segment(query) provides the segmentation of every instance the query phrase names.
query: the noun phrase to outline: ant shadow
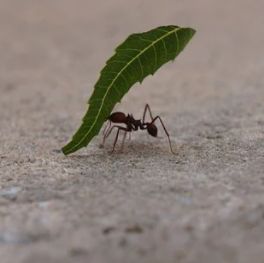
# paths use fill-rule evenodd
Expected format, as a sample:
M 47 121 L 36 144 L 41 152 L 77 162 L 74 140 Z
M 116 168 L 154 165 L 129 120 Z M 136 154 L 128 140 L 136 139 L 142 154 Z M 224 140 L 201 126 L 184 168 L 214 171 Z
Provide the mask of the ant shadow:
M 94 147 L 91 149 L 89 154 L 75 154 L 67 157 L 71 160 L 75 162 L 79 162 L 83 164 L 88 164 L 87 160 L 90 160 L 93 164 L 93 162 L 100 163 L 103 159 L 105 163 L 106 162 L 111 162 L 127 159 L 136 159 L 140 158 L 149 159 L 154 157 L 163 159 L 164 158 L 168 158 L 172 160 L 176 160 L 182 155 L 180 151 L 182 149 L 180 145 L 173 145 L 176 151 L 175 155 L 171 153 L 169 148 L 166 147 L 165 142 L 143 142 L 134 140 L 132 141 L 127 141 L 123 148 L 119 144 L 112 152 L 112 144 L 110 143 L 103 146 L 102 148 L 99 143 L 98 147 Z

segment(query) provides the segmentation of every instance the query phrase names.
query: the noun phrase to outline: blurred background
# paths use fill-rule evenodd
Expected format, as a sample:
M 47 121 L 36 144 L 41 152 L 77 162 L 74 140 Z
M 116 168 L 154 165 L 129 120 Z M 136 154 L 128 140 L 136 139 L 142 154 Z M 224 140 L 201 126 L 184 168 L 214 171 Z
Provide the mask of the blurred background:
M 163 104 L 163 100 L 158 101 L 160 96 L 167 96 L 167 106 L 177 110 L 177 106 L 183 99 L 188 101 L 192 95 L 197 96 L 195 103 L 203 103 L 203 99 L 214 99 L 237 85 L 239 81 L 257 81 L 261 76 L 263 65 L 262 49 L 263 45 L 262 31 L 263 19 L 262 13 L 263 7 L 263 1 L 259 0 L 248 1 L 244 0 L 232 0 L 227 3 L 216 1 L 201 0 L 197 1 L 132 1 L 86 1 L 82 0 L 72 1 L 68 0 L 42 1 L 31 0 L 21 1 L 5 1 L 1 0 L 0 19 L 1 85 L 3 90 L 9 90 L 16 85 L 17 89 L 14 95 L 20 101 L 24 95 L 29 101 L 36 93 L 38 98 L 47 98 L 49 105 L 62 114 L 74 114 L 76 110 L 82 113 L 84 104 L 91 93 L 94 84 L 98 78 L 100 69 L 104 66 L 105 62 L 113 53 L 115 47 L 133 32 L 142 32 L 161 25 L 174 24 L 193 27 L 197 30 L 196 36 L 174 64 L 170 63 L 155 76 L 147 79 L 142 88 L 133 88 L 124 101 L 127 110 L 135 110 L 130 104 L 131 98 L 135 98 L 143 107 L 145 102 Z M 60 100 L 68 100 L 67 106 L 71 107 L 66 112 L 64 106 L 60 105 Z M 9 97 L 3 97 L 1 103 L 8 103 Z M 254 78 L 250 73 L 254 67 Z M 20 103 L 13 97 L 14 102 Z M 163 95 L 170 92 L 170 96 Z M 159 87 L 154 89 L 153 85 Z
M 132 1 L 118 0 L 98 1 L 72 0 L 0 0 L 0 253 L 1 263 L 30 262 L 129 262 L 198 262 L 263 262 L 263 205 L 264 201 L 263 188 L 264 63 L 263 50 L 264 0 L 231 0 L 227 1 L 207 0 L 136 0 Z M 179 154 L 176 159 L 169 154 L 166 137 L 157 142 L 139 133 L 134 135 L 123 155 L 111 156 L 107 151 L 97 148 L 102 138 L 96 137 L 89 146 L 72 157 L 66 158 L 58 151 L 72 136 L 87 108 L 87 102 L 106 60 L 112 55 L 116 46 L 132 33 L 147 31 L 157 26 L 170 24 L 195 28 L 197 32 L 186 48 L 173 63 L 166 64 L 153 76 L 146 78 L 142 85 L 136 84 L 116 107 L 139 118 L 146 103 L 150 103 L 154 115 L 160 114 L 164 120 Z M 233 237 L 226 240 L 228 232 Z

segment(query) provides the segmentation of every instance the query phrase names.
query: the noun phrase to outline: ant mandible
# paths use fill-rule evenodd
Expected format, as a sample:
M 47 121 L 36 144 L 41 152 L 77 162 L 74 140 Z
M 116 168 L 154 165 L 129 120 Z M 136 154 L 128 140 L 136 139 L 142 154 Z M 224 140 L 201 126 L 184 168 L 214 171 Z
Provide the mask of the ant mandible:
M 170 137 L 168 132 L 160 116 L 153 117 L 150 107 L 147 103 L 144 109 L 142 120 L 140 119 L 134 119 L 133 115 L 131 114 L 126 114 L 122 112 L 115 112 L 110 115 L 107 119 L 108 123 L 105 128 L 103 134 L 104 135 L 103 139 L 102 148 L 104 144 L 106 139 L 109 136 L 115 127 L 117 130 L 116 136 L 114 142 L 112 151 L 113 153 L 117 142 L 120 130 L 124 131 L 124 137 L 123 137 L 121 149 L 123 148 L 124 143 L 126 136 L 128 132 L 131 133 L 132 131 L 143 130 L 147 130 L 147 131 L 151 136 L 156 137 L 158 133 L 158 129 L 154 121 L 159 120 L 167 136 L 171 153 L 175 154 L 172 148 Z M 145 122 L 145 117 L 148 110 L 151 120 L 151 122 Z M 112 126 L 111 127 L 112 123 L 117 123 L 124 124 L 127 126 L 125 127 L 117 125 Z

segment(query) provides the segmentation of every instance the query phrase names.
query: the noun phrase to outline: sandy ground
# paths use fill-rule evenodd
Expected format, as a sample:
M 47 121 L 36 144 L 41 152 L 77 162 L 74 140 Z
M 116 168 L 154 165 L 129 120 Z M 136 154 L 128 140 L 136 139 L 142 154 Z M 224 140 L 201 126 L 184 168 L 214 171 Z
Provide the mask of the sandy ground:
M 120 0 L 97 1 L 65 0 L 0 0 L 0 259 L 0 263 L 67 263 L 72 262 L 125 263 L 143 262 L 149 263 L 194 262 L 213 263 L 264 263 L 264 67 L 263 0 L 239 0 L 235 1 L 199 0 L 128 1 Z M 102 137 L 96 137 L 88 147 L 68 157 L 63 156 L 59 150 L 70 138 L 79 125 L 86 108 L 86 103 L 106 59 L 113 54 L 113 48 L 131 33 L 145 31 L 160 25 L 175 24 L 194 27 L 198 31 L 192 41 L 174 63 L 170 63 L 158 71 L 155 76 L 147 78 L 141 86 L 135 85 L 117 108 L 140 117 L 146 102 L 151 105 L 153 113 L 161 115 L 171 135 L 176 157 L 170 154 L 165 136 L 160 129 L 160 139 L 149 138 L 145 132 L 132 134 L 132 140 L 127 142 L 123 153 L 109 154 L 112 144 L 110 139 L 105 149 L 98 148 Z

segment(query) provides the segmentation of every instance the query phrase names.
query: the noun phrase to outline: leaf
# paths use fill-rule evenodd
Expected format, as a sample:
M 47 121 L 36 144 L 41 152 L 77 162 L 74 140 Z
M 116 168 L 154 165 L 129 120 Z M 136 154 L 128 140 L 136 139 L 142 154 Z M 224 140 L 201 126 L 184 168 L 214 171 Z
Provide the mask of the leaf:
M 122 98 L 128 91 L 132 85 L 139 81 L 141 83 L 146 76 L 153 74 L 164 64 L 169 61 L 174 59 L 184 48 L 196 31 L 191 28 L 181 28 L 177 26 L 169 25 L 171 26 L 162 26 L 144 33 L 132 34 L 120 45 L 116 48 L 116 52 L 106 63 L 105 67 L 102 69 L 100 77 L 95 85 L 93 93 L 89 100 L 89 108 L 83 119 L 82 125 L 75 134 L 72 139 L 62 150 L 65 155 L 72 153 L 83 147 L 87 146 L 94 136 L 98 134 L 103 124 L 107 119 L 111 113 L 116 103 L 120 102 Z

